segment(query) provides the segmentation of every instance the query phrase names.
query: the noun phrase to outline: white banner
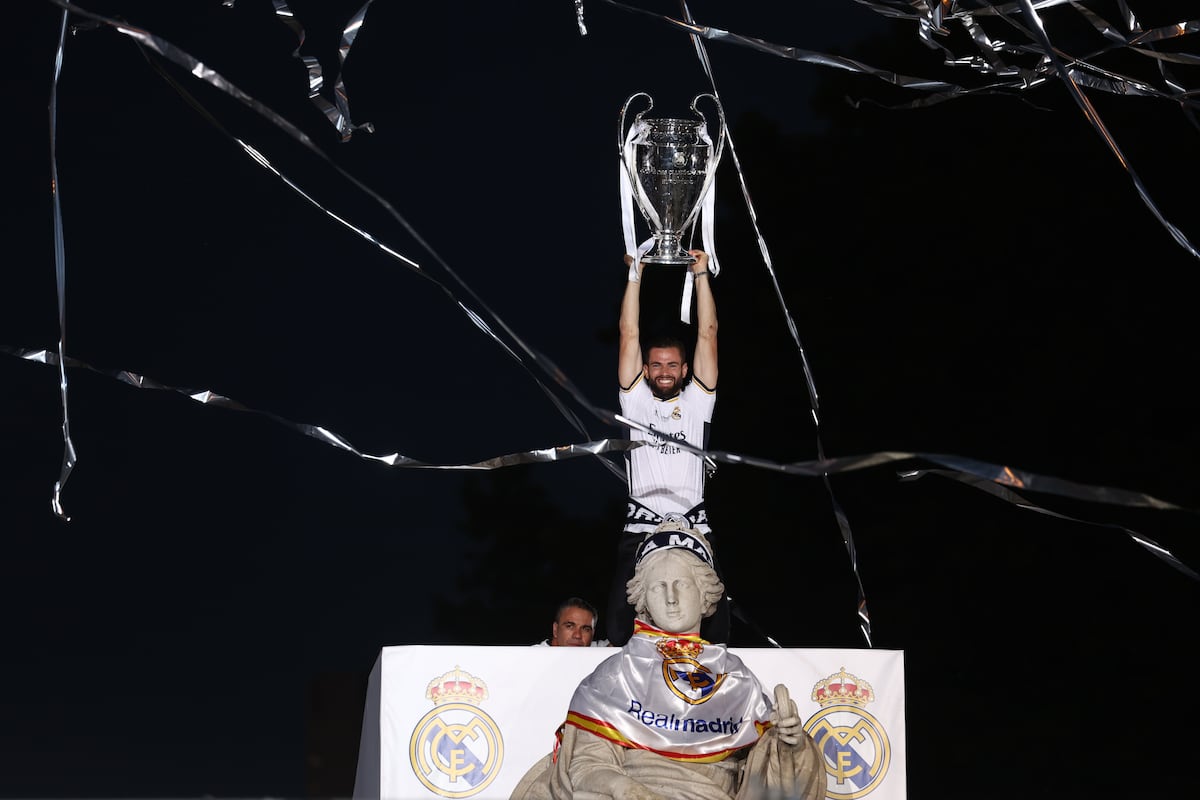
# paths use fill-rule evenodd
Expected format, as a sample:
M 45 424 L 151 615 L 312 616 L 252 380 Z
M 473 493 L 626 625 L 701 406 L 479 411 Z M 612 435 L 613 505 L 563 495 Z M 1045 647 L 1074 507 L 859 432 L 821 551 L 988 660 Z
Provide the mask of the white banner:
M 506 800 L 528 769 L 553 749 L 556 731 L 565 719 L 568 703 L 579 681 L 604 659 L 619 651 L 607 648 L 437 646 L 383 647 L 371 674 L 361 736 L 354 796 L 355 800 L 414 800 L 439 797 Z M 809 731 L 825 756 L 830 800 L 906 800 L 903 651 L 884 650 L 731 648 L 757 676 L 768 693 L 778 683 L 786 684 Z

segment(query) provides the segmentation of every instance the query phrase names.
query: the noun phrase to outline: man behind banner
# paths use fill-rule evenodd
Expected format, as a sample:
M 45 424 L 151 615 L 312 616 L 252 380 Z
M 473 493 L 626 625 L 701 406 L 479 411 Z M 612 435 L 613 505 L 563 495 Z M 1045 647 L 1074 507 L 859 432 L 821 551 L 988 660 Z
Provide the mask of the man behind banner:
M 776 686 L 774 705 L 753 673 L 723 645 L 706 642 L 697 634 L 702 620 L 725 590 L 714 570 L 710 545 L 699 532 L 668 522 L 645 539 L 636 556 L 635 576 L 628 582 L 628 598 L 637 611 L 634 634 L 619 653 L 600 663 L 575 691 L 554 753 L 543 758 L 523 777 L 510 800 L 569 800 L 576 798 L 627 800 L 763 800 L 817 800 L 826 794 L 824 758 L 802 726 L 798 711 L 783 684 Z
M 665 521 L 676 520 L 711 537 L 704 502 L 705 463 L 702 458 L 677 445 L 680 440 L 696 448 L 706 448 L 715 401 L 718 372 L 716 308 L 708 271 L 708 254 L 692 249 L 696 305 L 696 340 L 689 370 L 684 343 L 667 335 L 642 342 L 640 327 L 640 290 L 643 265 L 631 270 L 620 310 L 618 371 L 620 408 L 625 417 L 653 428 L 655 435 L 630 427 L 629 439 L 646 443 L 628 452 L 626 462 L 629 491 L 625 529 L 618 542 L 616 565 L 608 602 L 608 636 L 613 646 L 621 646 L 633 631 L 633 610 L 626 600 L 626 584 L 633 573 L 634 556 L 644 537 Z M 729 599 L 722 597 L 711 616 L 706 619 L 702 633 L 712 641 L 729 641 Z
M 571 597 L 565 600 L 557 607 L 550 637 L 533 646 L 594 647 L 610 647 L 608 640 L 594 638 L 597 622 L 597 613 L 594 606 L 583 598 Z

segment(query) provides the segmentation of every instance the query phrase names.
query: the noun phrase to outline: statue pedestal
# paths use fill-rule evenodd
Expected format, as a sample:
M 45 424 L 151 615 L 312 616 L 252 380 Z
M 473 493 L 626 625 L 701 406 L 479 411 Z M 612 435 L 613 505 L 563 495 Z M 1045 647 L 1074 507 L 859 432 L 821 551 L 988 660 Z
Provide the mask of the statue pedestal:
M 551 751 L 575 687 L 599 662 L 620 652 L 619 648 L 492 647 L 473 646 L 397 646 L 383 647 L 371 672 L 361 734 L 354 794 L 355 800 L 387 800 L 448 797 L 506 800 L 530 766 Z M 906 800 L 903 652 L 889 650 L 733 648 L 769 692 L 778 682 L 787 685 L 809 732 L 825 754 L 830 799 L 862 797 L 869 790 L 871 800 Z M 816 692 L 825 703 L 811 699 Z

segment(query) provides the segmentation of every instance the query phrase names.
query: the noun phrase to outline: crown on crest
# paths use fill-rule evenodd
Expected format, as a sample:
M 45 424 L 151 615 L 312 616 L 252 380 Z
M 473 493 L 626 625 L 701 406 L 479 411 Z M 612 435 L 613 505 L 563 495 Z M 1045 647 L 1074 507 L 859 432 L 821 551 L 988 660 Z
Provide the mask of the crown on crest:
M 660 640 L 656 645 L 657 649 L 664 658 L 680 658 L 695 659 L 702 653 L 704 648 L 702 642 L 693 640 L 668 638 Z
M 870 684 L 847 672 L 842 666 L 838 672 L 819 681 L 814 686 L 811 698 L 821 706 L 849 704 L 862 707 L 875 699 L 874 692 Z
M 454 702 L 465 702 L 478 705 L 489 696 L 486 684 L 481 680 L 462 670 L 457 664 L 454 669 L 435 679 L 429 683 L 425 695 L 427 699 L 432 700 L 435 705 Z

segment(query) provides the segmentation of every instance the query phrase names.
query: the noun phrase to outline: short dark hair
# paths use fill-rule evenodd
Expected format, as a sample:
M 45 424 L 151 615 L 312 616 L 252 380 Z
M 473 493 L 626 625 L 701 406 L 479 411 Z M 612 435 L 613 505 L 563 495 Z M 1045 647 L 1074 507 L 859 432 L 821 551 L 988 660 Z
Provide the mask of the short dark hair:
M 570 608 L 579 608 L 588 612 L 592 615 L 594 624 L 598 622 L 598 614 L 595 606 L 583 599 L 578 597 L 570 597 L 559 604 L 554 617 L 556 624 L 561 616 L 562 612 Z
M 642 352 L 643 364 L 649 363 L 648 354 L 652 348 L 677 348 L 681 355 L 681 362 L 688 363 L 688 350 L 682 338 L 670 332 L 660 332 L 645 340 Z

